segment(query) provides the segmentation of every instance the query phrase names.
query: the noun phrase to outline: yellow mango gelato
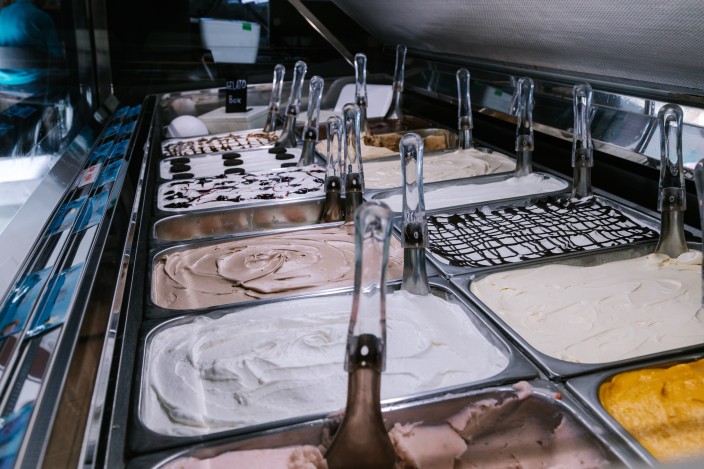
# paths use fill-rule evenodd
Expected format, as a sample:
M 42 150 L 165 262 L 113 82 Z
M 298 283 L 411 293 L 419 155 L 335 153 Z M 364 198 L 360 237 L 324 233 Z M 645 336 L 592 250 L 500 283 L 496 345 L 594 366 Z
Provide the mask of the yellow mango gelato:
M 605 409 L 649 451 L 659 460 L 668 461 L 704 455 L 704 358 L 695 362 L 678 364 L 669 368 L 650 368 L 622 373 L 601 385 L 599 392 L 600 400 Z

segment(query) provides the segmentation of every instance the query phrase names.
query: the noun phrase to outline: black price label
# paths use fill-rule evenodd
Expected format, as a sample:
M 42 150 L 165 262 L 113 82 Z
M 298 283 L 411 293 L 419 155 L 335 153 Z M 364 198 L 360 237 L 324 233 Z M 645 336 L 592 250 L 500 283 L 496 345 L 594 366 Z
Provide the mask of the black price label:
M 226 104 L 225 109 L 226 113 L 247 112 L 247 81 L 243 79 L 238 79 L 236 80 L 230 80 L 226 82 Z

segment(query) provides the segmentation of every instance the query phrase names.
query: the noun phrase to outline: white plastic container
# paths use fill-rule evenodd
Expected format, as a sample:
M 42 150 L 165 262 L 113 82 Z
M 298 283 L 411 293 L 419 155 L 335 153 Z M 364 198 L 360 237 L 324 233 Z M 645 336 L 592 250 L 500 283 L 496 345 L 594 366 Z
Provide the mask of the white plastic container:
M 201 40 L 204 47 L 211 51 L 215 63 L 255 63 L 257 55 L 260 35 L 260 24 L 236 20 L 230 20 L 206 18 L 199 18 Z

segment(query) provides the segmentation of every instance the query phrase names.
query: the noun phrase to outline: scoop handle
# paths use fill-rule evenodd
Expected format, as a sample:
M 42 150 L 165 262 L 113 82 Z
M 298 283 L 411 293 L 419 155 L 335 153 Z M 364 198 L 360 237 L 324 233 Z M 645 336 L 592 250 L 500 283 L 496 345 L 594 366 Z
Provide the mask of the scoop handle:
M 319 125 L 318 125 L 321 99 L 324 86 L 324 80 L 319 76 L 315 76 L 311 78 L 309 86 L 309 97 L 306 123 L 303 132 L 303 139 L 304 141 L 300 160 L 297 166 L 305 166 L 314 164 L 315 150 L 315 146 L 318 140 Z
M 345 197 L 345 222 L 353 222 L 356 210 L 362 203 L 362 196 L 364 187 L 363 174 L 360 140 L 360 128 L 361 114 L 360 109 L 356 104 L 348 103 L 343 106 L 343 119 L 345 132 L 344 153 Z
M 360 110 L 360 132 L 367 134 L 369 133 L 369 128 L 367 118 L 368 97 L 367 92 L 367 58 L 365 54 L 361 53 L 357 53 L 354 58 L 355 70 L 355 102 Z
M 572 197 L 577 198 L 589 197 L 593 195 L 591 183 L 591 169 L 593 165 L 593 145 L 591 134 L 592 89 L 589 83 L 578 83 L 573 88 L 573 115 L 572 166 L 574 170 Z
M 658 113 L 658 121 L 660 129 L 661 157 L 658 208 L 661 213 L 661 223 L 660 236 L 655 251 L 674 258 L 688 250 L 684 232 L 684 213 L 686 205 L 682 152 L 682 135 L 683 111 L 679 106 L 672 104 L 665 104 Z
M 334 222 L 343 220 L 343 211 L 341 198 L 344 187 L 342 183 L 342 159 L 343 149 L 344 127 L 342 119 L 337 114 L 329 117 L 326 123 L 327 139 L 325 194 L 326 198 L 321 217 L 321 222 Z
M 703 234 L 704 232 L 704 159 L 702 159 L 695 165 L 694 175 L 694 179 L 696 187 L 701 227 Z M 704 309 L 704 266 L 702 272 L 702 289 L 703 295 L 701 304 Z M 704 243 L 703 241 L 702 251 L 704 251 Z
M 407 49 L 405 45 L 397 45 L 396 50 L 396 59 L 395 64 L 394 79 L 392 87 L 392 101 L 386 114 L 383 119 L 390 120 L 397 120 L 403 118 L 403 113 L 401 109 L 402 94 L 404 89 L 405 69 L 405 64 Z
M 524 176 L 532 172 L 532 153 L 534 149 L 533 121 L 532 112 L 534 105 L 534 83 L 532 79 L 528 77 L 521 77 L 517 81 L 512 104 L 512 112 L 517 118 L 516 139 L 515 148 L 517 155 L 517 161 L 515 173 L 516 177 Z
M 427 243 L 428 232 L 424 204 L 423 179 L 423 140 L 417 133 L 407 133 L 401 140 L 400 145 L 403 197 L 403 213 L 402 242 L 404 250 L 404 263 L 402 288 L 411 293 L 419 295 L 424 295 L 430 292 L 427 276 L 425 250 Z
M 283 64 L 278 64 L 274 67 L 272 86 L 272 90 L 268 110 L 267 120 L 263 129 L 264 132 L 271 132 L 275 131 L 278 116 L 280 109 L 281 98 L 283 86 L 283 82 L 285 73 L 285 68 Z
M 306 63 L 302 61 L 297 61 L 294 67 L 292 85 L 284 125 L 280 139 L 276 146 L 286 148 L 294 148 L 298 145 L 295 133 L 295 127 L 296 119 L 299 113 L 301 92 L 307 69 Z
M 468 149 L 473 148 L 472 137 L 473 121 L 472 117 L 470 93 L 470 73 L 466 68 L 461 68 L 456 73 L 458 96 L 458 119 L 459 145 L 461 149 Z
M 360 206 L 355 215 L 355 276 L 352 308 L 348 333 L 348 352 L 344 368 L 350 372 L 362 365 L 356 360 L 359 356 L 355 348 L 355 338 L 365 335 L 370 335 L 379 339 L 378 344 L 379 362 L 373 365 L 379 371 L 383 371 L 385 366 L 386 316 L 385 301 L 386 279 L 386 267 L 388 262 L 392 212 L 386 204 L 376 201 L 369 201 Z

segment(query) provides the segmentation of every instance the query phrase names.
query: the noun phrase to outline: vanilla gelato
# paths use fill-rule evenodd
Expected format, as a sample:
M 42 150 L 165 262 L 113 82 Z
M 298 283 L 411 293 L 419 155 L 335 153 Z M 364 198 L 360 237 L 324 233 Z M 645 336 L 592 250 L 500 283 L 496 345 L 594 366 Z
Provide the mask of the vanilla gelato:
M 495 153 L 485 153 L 475 149 L 462 149 L 447 153 L 434 154 L 423 157 L 423 182 L 427 183 L 478 176 L 503 172 L 509 172 L 515 170 L 515 160 L 503 155 Z M 384 189 L 402 187 L 400 159 L 382 161 L 372 161 L 364 164 L 365 188 L 370 189 Z
M 493 210 L 484 208 L 462 213 L 433 215 L 428 217 L 428 229 L 429 249 L 438 261 L 452 266 L 471 267 L 485 267 L 556 255 L 629 244 L 637 241 L 656 240 L 658 235 L 654 230 L 637 222 L 617 209 L 605 204 L 595 197 L 574 201 L 547 197 L 533 204 L 525 206 L 509 206 Z
M 704 343 L 704 312 L 701 307 L 701 252 L 690 251 L 674 259 L 658 254 L 586 267 L 553 264 L 540 267 L 498 272 L 471 283 L 471 292 L 538 351 L 555 358 L 576 363 L 603 363 L 632 358 Z
M 230 132 L 197 137 L 170 139 L 162 142 L 162 154 L 164 157 L 183 156 L 189 156 L 207 153 L 212 153 L 228 151 L 238 151 L 274 145 L 278 140 L 279 134 L 275 132 L 268 133 L 262 132 L 241 131 L 243 132 Z
M 311 166 L 281 169 L 268 171 L 257 171 L 240 175 L 236 174 L 222 174 L 218 176 L 187 179 L 167 182 L 159 186 L 157 204 L 159 209 L 166 211 L 186 211 L 220 207 L 231 207 L 243 204 L 250 204 L 261 200 L 284 199 L 289 200 L 324 195 L 325 167 Z
M 535 194 L 560 191 L 567 188 L 567 182 L 548 176 L 532 173 L 519 178 L 512 177 L 502 181 L 487 183 L 466 183 L 434 188 L 426 186 L 424 190 L 425 210 L 432 210 L 456 206 L 485 202 L 494 200 L 525 196 Z M 394 211 L 401 212 L 403 208 L 403 193 L 398 193 L 383 197 L 375 198 L 385 203 Z
M 270 170 L 283 167 L 295 167 L 301 156 L 301 149 L 292 148 L 280 153 L 274 154 L 265 149 L 239 152 L 230 152 L 200 155 L 191 157 L 175 157 L 162 160 L 159 164 L 161 178 L 166 180 L 211 177 L 226 174 L 242 174 Z
M 192 435 L 209 433 L 319 413 L 332 412 L 344 407 L 349 377 L 343 368 L 352 300 L 351 295 L 337 295 L 270 303 L 227 314 L 217 319 L 201 316 L 190 322 L 162 329 L 153 335 L 148 347 L 140 416 L 143 423 L 155 432 L 172 435 Z M 382 399 L 396 398 L 474 382 L 496 375 L 508 365 L 508 358 L 479 332 L 461 307 L 432 295 L 416 296 L 401 290 L 386 297 L 387 352 L 381 390 Z
M 353 286 L 354 276 L 354 227 L 349 224 L 332 228 L 304 230 L 274 235 L 266 235 L 213 244 L 207 244 L 161 256 L 155 261 L 152 278 L 152 298 L 155 304 L 164 308 L 177 309 L 201 308 L 264 298 Z M 390 241 L 389 260 L 387 279 L 392 280 L 401 278 L 403 269 L 403 250 L 398 240 L 392 237 Z

